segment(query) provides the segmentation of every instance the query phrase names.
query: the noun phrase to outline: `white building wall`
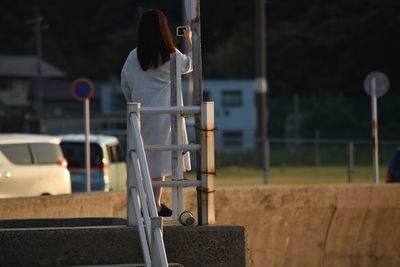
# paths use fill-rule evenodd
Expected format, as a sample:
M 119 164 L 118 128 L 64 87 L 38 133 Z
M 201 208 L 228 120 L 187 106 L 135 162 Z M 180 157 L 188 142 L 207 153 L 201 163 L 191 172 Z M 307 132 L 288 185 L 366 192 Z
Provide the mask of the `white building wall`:
M 210 100 L 215 102 L 215 124 L 218 130 L 216 134 L 216 148 L 224 152 L 235 150 L 245 150 L 254 149 L 255 144 L 256 122 L 256 112 L 254 88 L 254 80 L 205 80 L 203 84 L 205 95 L 209 96 Z M 230 93 L 233 95 L 240 96 L 240 104 L 236 105 L 227 105 L 227 97 Z
M 215 105 L 215 124 L 216 130 L 215 134 L 216 138 L 216 150 L 224 152 L 250 150 L 255 148 L 256 122 L 255 87 L 255 80 L 249 80 L 220 79 L 218 80 L 203 80 L 204 96 L 205 100 L 214 101 Z M 109 113 L 120 112 L 124 110 L 126 105 L 123 97 L 121 88 L 111 84 L 104 84 L 101 89 L 101 109 L 103 113 Z M 195 142 L 194 123 L 193 119 L 187 119 L 187 125 L 189 142 Z M 186 106 L 188 102 L 188 80 L 183 79 L 183 93 Z M 226 96 L 230 93 L 236 97 L 230 98 L 233 105 L 227 105 Z

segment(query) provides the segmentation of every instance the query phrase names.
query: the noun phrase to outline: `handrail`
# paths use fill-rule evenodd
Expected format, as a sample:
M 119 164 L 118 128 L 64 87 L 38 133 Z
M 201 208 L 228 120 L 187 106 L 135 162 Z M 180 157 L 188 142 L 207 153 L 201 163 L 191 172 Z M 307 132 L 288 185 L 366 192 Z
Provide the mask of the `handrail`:
M 139 111 L 143 114 L 184 114 L 188 115 L 193 114 L 199 114 L 201 109 L 200 106 L 169 106 L 165 107 L 141 107 Z
M 201 146 L 197 144 L 190 144 L 186 145 L 145 145 L 144 148 L 147 151 L 197 151 L 201 149 Z M 134 150 L 135 149 L 131 150 L 134 151 Z
M 128 165 L 128 224 L 133 225 L 134 222 L 137 225 L 146 267 L 156 266 L 165 267 L 169 266 L 165 250 L 164 242 L 162 236 L 162 217 L 158 216 L 155 200 L 152 188 L 151 180 L 145 153 L 144 145 L 140 131 L 140 113 L 138 113 L 141 104 L 137 103 L 132 105 L 128 105 Z
M 192 187 L 201 186 L 201 181 L 197 180 L 175 180 L 173 181 L 152 181 L 153 187 Z

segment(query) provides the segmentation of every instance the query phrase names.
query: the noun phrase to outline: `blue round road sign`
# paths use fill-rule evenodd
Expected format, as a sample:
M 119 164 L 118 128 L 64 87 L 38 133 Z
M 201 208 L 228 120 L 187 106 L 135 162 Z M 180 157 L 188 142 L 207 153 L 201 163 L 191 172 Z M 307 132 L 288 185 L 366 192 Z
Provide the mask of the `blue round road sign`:
M 94 88 L 93 83 L 89 80 L 85 78 L 82 78 L 75 80 L 72 85 L 72 95 L 78 100 L 82 101 L 90 98 L 93 94 Z

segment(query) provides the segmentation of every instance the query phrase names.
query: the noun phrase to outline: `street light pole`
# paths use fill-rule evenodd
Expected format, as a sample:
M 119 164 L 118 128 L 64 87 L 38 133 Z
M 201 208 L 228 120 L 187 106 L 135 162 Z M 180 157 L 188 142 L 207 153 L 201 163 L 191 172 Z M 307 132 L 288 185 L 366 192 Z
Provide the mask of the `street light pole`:
M 260 98 L 259 109 L 258 113 L 259 115 L 258 124 L 258 128 L 259 140 L 261 140 L 261 154 L 262 162 L 264 173 L 263 178 L 264 184 L 268 184 L 269 172 L 269 148 L 267 123 L 268 125 L 267 116 L 267 47 L 267 32 L 266 25 L 267 27 L 266 16 L 267 4 L 266 0 L 255 0 L 256 12 L 256 42 L 257 50 L 256 57 L 257 67 L 256 76 Z

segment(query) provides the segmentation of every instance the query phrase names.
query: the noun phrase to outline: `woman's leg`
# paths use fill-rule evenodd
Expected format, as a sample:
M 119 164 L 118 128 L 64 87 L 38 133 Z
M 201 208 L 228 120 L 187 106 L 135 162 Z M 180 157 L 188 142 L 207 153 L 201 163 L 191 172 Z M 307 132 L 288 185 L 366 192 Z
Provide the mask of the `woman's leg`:
M 162 187 L 153 187 L 153 190 L 156 204 L 157 210 L 158 211 L 160 211 L 161 207 L 161 203 Z M 165 176 L 161 176 L 163 177 L 152 178 L 153 181 L 163 181 L 165 180 Z

